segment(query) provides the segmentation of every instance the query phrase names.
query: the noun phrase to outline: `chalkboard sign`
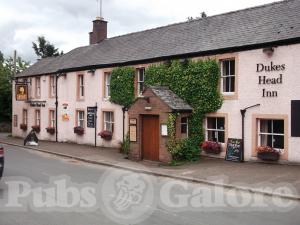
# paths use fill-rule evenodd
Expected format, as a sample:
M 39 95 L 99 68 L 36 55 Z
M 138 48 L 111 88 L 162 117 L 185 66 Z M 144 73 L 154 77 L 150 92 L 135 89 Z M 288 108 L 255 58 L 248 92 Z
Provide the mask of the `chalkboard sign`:
M 229 138 L 227 143 L 227 147 L 225 160 L 230 161 L 235 161 L 240 162 L 242 161 L 243 153 L 242 144 L 242 140 L 240 139 L 233 139 Z
M 95 128 L 95 124 L 96 118 L 97 108 L 95 107 L 87 107 L 87 127 L 90 128 Z

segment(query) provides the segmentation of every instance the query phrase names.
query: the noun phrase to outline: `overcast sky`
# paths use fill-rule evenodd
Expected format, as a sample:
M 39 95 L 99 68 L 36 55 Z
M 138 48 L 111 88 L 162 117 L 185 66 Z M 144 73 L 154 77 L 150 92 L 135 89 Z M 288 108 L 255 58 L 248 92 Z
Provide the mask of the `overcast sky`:
M 28 61 L 34 62 L 36 57 L 32 48 L 32 41 L 36 40 L 37 36 L 42 35 L 62 51 L 67 52 L 77 47 L 87 45 L 89 40 L 88 32 L 92 30 L 92 25 L 91 21 L 99 14 L 99 9 L 97 0 L 0 0 L 0 50 L 7 56 L 12 55 L 13 50 L 16 49 L 19 55 Z M 204 10 L 208 16 L 273 2 L 276 0 L 103 0 L 103 16 L 109 22 L 108 27 L 108 33 L 109 37 L 161 26 L 177 22 L 186 21 L 189 16 L 196 17 Z

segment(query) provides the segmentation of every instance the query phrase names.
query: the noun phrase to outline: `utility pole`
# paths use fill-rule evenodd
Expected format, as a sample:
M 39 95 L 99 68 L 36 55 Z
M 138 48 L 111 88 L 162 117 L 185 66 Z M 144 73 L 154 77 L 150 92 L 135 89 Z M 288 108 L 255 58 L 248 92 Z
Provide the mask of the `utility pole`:
M 18 51 L 14 50 L 13 61 L 13 77 L 15 77 L 16 76 L 17 68 L 16 69 L 17 64 L 16 59 L 17 61 L 17 52 Z

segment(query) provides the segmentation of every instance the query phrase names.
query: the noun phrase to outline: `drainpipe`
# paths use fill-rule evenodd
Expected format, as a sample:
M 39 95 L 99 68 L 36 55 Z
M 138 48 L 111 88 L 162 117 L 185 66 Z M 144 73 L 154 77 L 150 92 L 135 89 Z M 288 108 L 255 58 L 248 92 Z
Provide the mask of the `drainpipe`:
M 125 140 L 125 112 L 129 110 L 128 109 L 127 107 L 123 107 L 122 109 L 123 113 L 123 144 Z
M 244 162 L 244 144 L 245 140 L 244 142 L 245 138 L 245 118 L 246 112 L 248 109 L 260 106 L 260 104 L 255 104 L 257 105 L 250 106 L 244 109 L 242 109 L 240 110 L 242 117 L 242 147 L 241 158 L 241 162 Z
M 56 81 L 55 88 L 56 92 L 55 97 L 56 101 L 55 99 L 55 103 L 56 111 L 55 109 L 56 115 L 56 125 L 55 129 L 56 137 L 56 142 L 58 142 L 58 78 L 64 74 L 56 74 L 56 76 L 55 83 Z

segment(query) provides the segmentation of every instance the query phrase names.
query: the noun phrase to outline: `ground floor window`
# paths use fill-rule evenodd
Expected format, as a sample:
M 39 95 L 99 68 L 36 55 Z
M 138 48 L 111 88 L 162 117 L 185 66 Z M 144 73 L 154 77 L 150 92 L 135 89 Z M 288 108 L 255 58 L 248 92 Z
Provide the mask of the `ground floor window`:
M 25 109 L 23 109 L 23 116 L 22 123 L 25 125 L 27 125 L 28 121 L 28 111 Z
M 109 131 L 113 133 L 114 129 L 114 113 L 112 112 L 104 112 L 104 130 Z
M 260 119 L 258 125 L 259 123 L 259 130 L 258 128 L 259 134 L 258 133 L 259 138 L 259 145 L 262 146 L 268 146 L 277 149 L 284 149 L 284 120 L 276 120 Z
M 188 138 L 188 118 L 186 117 L 182 117 L 181 120 L 181 134 L 183 134 L 187 136 Z
M 49 113 L 49 127 L 54 128 L 55 126 L 55 111 L 54 110 L 50 110 Z
M 211 141 L 219 142 L 221 143 L 225 143 L 225 118 L 223 117 L 207 117 L 206 122 L 206 140 Z
M 18 117 L 19 116 L 15 115 L 13 117 L 13 123 L 14 127 L 18 127 Z
M 77 113 L 77 127 L 85 128 L 84 127 L 85 119 L 85 115 L 84 111 L 78 110 Z
M 40 126 L 41 118 L 40 110 L 36 110 L 35 113 L 35 124 L 36 126 Z

